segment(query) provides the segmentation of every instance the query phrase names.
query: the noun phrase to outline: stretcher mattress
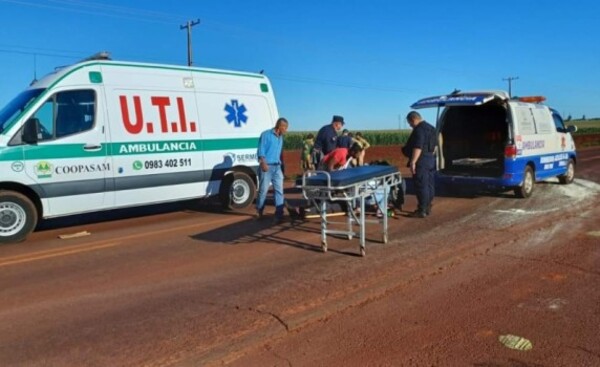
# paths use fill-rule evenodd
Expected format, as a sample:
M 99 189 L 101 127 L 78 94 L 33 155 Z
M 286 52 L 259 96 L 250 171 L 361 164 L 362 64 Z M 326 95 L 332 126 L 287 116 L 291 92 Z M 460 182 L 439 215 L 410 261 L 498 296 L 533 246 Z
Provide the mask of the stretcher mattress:
M 344 170 L 336 171 L 330 173 L 332 187 L 344 187 L 363 181 L 396 173 L 399 170 L 394 166 L 373 165 L 371 166 L 363 166 L 345 169 Z M 319 173 L 319 174 L 312 176 L 306 178 L 305 186 L 328 186 L 328 180 L 327 175 L 323 173 Z

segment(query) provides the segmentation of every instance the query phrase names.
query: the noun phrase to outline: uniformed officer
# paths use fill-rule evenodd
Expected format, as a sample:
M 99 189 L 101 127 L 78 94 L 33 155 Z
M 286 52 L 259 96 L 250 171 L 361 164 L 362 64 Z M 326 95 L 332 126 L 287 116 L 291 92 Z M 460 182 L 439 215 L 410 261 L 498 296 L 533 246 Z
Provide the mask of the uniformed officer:
M 435 192 L 434 188 L 436 135 L 436 131 L 434 127 L 422 119 L 421 115 L 415 111 L 411 111 L 406 118 L 409 124 L 413 129 L 406 144 L 402 149 L 403 154 L 409 158 L 408 165 L 413 175 L 418 205 L 417 209 L 413 212 L 409 214 L 410 217 L 423 218 L 431 214 L 431 205 Z
M 338 115 L 334 115 L 331 124 L 323 126 L 318 132 L 315 139 L 314 150 L 319 156 L 319 161 L 323 159 L 323 157 L 331 152 L 337 148 L 338 131 L 340 131 L 345 123 L 343 117 Z
M 338 149 L 340 147 L 350 149 L 353 143 L 353 140 L 350 134 L 349 130 L 345 129 L 342 131 L 342 135 L 338 137 L 337 141 L 337 145 Z

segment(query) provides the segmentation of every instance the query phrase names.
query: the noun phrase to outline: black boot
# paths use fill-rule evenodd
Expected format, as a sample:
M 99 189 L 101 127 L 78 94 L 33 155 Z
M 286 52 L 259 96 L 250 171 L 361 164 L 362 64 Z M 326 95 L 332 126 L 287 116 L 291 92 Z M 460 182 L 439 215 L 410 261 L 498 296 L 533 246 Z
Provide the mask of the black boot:
M 427 215 L 425 211 L 419 210 L 418 209 L 408 214 L 408 217 L 415 218 L 425 218 Z

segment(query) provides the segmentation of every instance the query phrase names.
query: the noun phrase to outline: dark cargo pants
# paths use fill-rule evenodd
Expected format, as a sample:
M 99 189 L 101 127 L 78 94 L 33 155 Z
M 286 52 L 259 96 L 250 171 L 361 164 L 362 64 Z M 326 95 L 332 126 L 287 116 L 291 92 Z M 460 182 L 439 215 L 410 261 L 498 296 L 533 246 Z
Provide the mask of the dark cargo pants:
M 431 204 L 435 194 L 435 156 L 427 154 L 420 157 L 416 165 L 414 178 L 415 188 L 418 204 L 417 211 L 425 213 L 429 213 L 431 206 Z

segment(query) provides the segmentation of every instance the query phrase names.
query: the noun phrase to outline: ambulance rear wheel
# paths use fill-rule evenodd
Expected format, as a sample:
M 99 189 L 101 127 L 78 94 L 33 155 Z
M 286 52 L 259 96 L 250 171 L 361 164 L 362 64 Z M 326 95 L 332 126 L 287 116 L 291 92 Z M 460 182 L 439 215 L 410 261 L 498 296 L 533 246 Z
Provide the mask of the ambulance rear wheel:
M 574 159 L 569 159 L 569 160 L 566 173 L 563 175 L 558 176 L 560 184 L 569 184 L 573 182 L 574 181 L 575 173 L 575 164 L 573 160 Z
M 533 170 L 530 166 L 526 166 L 524 173 L 522 185 L 514 190 L 517 197 L 526 198 L 530 197 L 534 189 L 535 183 L 535 178 Z
M 17 192 L 11 191 L 0 191 L 0 243 L 13 243 L 23 241 L 35 228 L 38 219 L 36 207 L 29 198 Z
M 235 172 L 228 175 L 222 180 L 220 192 L 220 197 L 222 205 L 227 209 L 244 209 L 250 206 L 255 198 L 256 194 L 256 186 L 253 180 L 248 174 L 241 172 Z

